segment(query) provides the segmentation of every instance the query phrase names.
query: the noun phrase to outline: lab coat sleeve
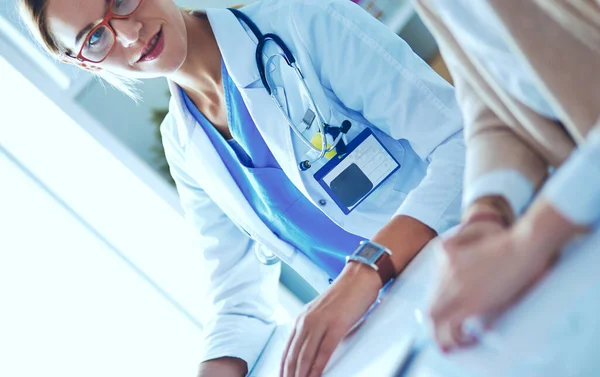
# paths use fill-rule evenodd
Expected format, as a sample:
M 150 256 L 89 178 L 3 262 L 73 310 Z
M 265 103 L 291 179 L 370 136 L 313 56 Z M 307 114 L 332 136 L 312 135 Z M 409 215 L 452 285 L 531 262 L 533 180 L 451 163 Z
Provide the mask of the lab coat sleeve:
M 348 108 L 358 112 L 373 125 L 396 139 L 406 139 L 421 159 L 429 162 L 427 174 L 418 187 L 412 190 L 396 213 L 416 218 L 440 233 L 459 221 L 464 164 L 465 148 L 462 132 L 462 118 L 456 103 L 453 88 L 438 75 L 421 59 L 417 56 L 403 40 L 357 5 L 347 0 L 306 0 L 291 2 L 299 8 L 292 10 L 293 23 L 299 38 L 314 64 L 323 87 L 331 92 Z
M 161 128 L 165 154 L 175 181 L 185 216 L 197 237 L 198 251 L 203 255 L 203 265 L 197 267 L 204 280 L 205 311 L 200 319 L 205 337 L 204 352 L 199 361 L 204 361 L 226 356 L 240 358 L 247 362 L 248 368 L 252 368 L 275 328 L 273 316 L 277 300 L 278 281 L 280 269 L 279 264 L 268 266 L 259 263 L 255 257 L 253 248 L 262 247 L 252 240 L 235 225 L 202 189 L 200 183 L 195 181 L 184 169 L 185 148 L 175 135 L 177 131 L 172 118 L 168 115 Z
M 568 159 L 548 181 L 542 192 L 543 196 L 566 217 L 574 223 L 585 226 L 600 224 L 600 123 L 589 134 L 585 143 L 577 148 Z

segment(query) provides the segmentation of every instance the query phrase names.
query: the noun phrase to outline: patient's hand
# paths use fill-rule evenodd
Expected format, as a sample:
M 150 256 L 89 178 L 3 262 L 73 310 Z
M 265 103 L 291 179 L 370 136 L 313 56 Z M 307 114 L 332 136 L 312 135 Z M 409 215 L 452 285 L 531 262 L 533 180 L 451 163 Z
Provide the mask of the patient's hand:
M 469 344 L 476 340 L 463 335 L 462 326 L 465 320 L 471 317 L 488 317 L 497 315 L 533 285 L 548 269 L 559 254 L 566 242 L 582 229 L 570 223 L 541 198 L 512 228 L 505 228 L 500 224 L 494 225 L 492 220 L 480 224 L 474 223 L 463 228 L 454 236 L 441 243 L 447 258 L 441 272 L 441 279 L 430 310 L 436 341 L 446 351 L 457 346 Z
M 467 246 L 502 232 L 507 228 L 503 223 L 486 218 L 461 225 L 455 234 L 443 239 L 444 249 L 449 251 L 452 250 L 457 251 L 463 247 Z
M 519 241 L 510 230 L 501 230 L 493 235 L 457 245 L 453 240 L 442 243 L 448 261 L 441 271 L 441 279 L 430 310 L 436 341 L 444 351 L 457 346 L 470 344 L 475 340 L 463 334 L 462 327 L 465 320 L 471 317 L 484 316 L 488 317 L 499 312 L 516 299 L 519 294 L 539 278 L 551 261 L 528 250 L 526 244 Z

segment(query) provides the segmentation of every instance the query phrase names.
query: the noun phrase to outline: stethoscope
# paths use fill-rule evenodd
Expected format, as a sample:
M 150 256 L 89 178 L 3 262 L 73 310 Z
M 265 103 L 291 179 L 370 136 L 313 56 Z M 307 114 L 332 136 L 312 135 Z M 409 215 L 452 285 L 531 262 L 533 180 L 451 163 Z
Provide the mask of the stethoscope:
M 258 42 L 255 53 L 256 62 L 262 83 L 267 92 L 274 102 L 288 124 L 300 140 L 311 149 L 319 153 L 315 159 L 301 161 L 298 166 L 301 171 L 305 171 L 311 168 L 312 164 L 322 159 L 330 152 L 335 150 L 337 156 L 342 157 L 346 154 L 346 144 L 343 138 L 352 126 L 350 120 L 344 120 L 339 128 L 326 123 L 322 114 L 316 105 L 314 98 L 305 81 L 304 76 L 299 68 L 293 55 L 285 43 L 277 35 L 270 33 L 263 35 L 255 24 L 245 14 L 238 10 L 230 8 L 229 10 L 235 15 L 238 20 L 245 23 L 257 38 Z M 277 58 L 283 59 L 289 67 L 293 68 L 310 103 L 311 108 L 306 111 L 302 121 L 303 129 L 299 129 L 292 121 L 273 91 L 274 85 L 267 69 L 272 65 Z M 303 133 L 310 128 L 316 119 L 321 141 L 321 148 L 316 147 Z M 280 52 L 267 58 L 266 67 L 263 58 L 263 53 L 265 46 L 269 40 L 278 46 Z M 332 143 L 328 145 L 327 134 L 332 138 Z

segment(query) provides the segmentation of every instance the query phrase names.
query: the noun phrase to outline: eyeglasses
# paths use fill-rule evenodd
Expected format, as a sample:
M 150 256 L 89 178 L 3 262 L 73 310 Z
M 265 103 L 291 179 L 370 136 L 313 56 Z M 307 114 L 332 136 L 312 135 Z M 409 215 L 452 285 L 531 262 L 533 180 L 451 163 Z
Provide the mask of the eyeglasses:
M 106 14 L 102 22 L 96 26 L 88 33 L 80 50 L 76 58 L 82 62 L 100 63 L 106 59 L 112 51 L 116 43 L 116 33 L 109 23 L 113 19 L 125 19 L 131 17 L 140 7 L 143 0 L 111 0 Z

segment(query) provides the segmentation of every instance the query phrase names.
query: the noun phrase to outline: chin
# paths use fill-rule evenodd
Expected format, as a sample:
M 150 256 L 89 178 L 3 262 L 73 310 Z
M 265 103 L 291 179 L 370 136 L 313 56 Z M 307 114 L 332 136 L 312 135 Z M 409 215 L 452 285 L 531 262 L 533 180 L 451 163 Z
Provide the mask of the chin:
M 141 65 L 136 73 L 137 78 L 143 79 L 144 78 L 155 78 L 167 76 L 177 71 L 182 65 L 185 59 L 185 51 L 171 51 L 174 49 L 170 49 L 167 51 L 166 49 L 160 57 L 149 64 Z
M 166 75 L 176 72 L 184 63 L 187 53 L 187 45 L 177 38 L 168 38 L 165 43 L 165 48 L 162 54 L 156 61 L 156 67 L 160 72 L 161 74 Z
M 159 76 L 166 76 L 175 72 L 180 68 L 183 63 L 184 59 L 180 58 L 177 56 L 169 55 L 171 56 L 165 56 L 166 59 L 162 59 L 164 60 L 156 63 L 159 63 L 154 67 L 153 71 Z

